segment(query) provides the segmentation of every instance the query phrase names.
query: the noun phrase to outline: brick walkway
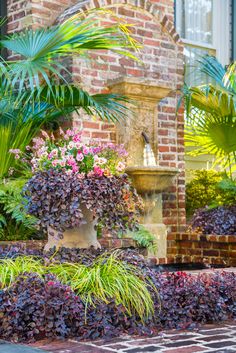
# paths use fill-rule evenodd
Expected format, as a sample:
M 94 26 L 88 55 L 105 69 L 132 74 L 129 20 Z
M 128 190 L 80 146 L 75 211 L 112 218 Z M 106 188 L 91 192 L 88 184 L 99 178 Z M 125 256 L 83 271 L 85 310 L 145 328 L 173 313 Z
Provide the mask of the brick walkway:
M 149 338 L 135 337 L 125 336 L 108 341 L 101 340 L 90 342 L 78 342 L 74 340 L 62 341 L 44 341 L 31 345 L 51 353 L 110 353 L 114 352 L 119 353 L 146 353 L 150 352 L 167 353 L 195 353 L 199 352 L 204 353 L 208 352 L 215 353 L 236 353 L 236 322 L 232 323 L 226 323 L 223 325 L 205 325 L 197 330 L 187 331 L 180 331 L 175 330 L 162 332 L 157 336 Z

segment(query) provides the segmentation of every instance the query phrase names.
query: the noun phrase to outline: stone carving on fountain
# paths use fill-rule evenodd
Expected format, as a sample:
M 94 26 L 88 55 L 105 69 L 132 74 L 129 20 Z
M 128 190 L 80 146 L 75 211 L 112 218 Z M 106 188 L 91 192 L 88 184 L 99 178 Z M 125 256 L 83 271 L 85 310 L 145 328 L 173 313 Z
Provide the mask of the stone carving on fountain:
M 146 80 L 142 81 L 129 78 L 121 78 L 110 83 L 111 92 L 122 94 L 133 98 L 136 102 L 131 109 L 133 115 L 123 124 L 118 127 L 118 142 L 124 144 L 129 154 L 126 171 L 133 181 L 134 186 L 143 199 L 144 203 L 144 212 L 140 221 L 150 232 L 154 234 L 157 240 L 158 247 L 157 258 L 165 258 L 167 254 L 167 228 L 163 222 L 162 193 L 172 185 L 174 180 L 178 173 L 177 168 L 159 166 L 156 159 L 158 147 L 158 127 L 157 129 L 158 116 L 157 105 L 159 101 L 170 93 L 171 89 L 167 87 L 159 87 L 155 82 Z

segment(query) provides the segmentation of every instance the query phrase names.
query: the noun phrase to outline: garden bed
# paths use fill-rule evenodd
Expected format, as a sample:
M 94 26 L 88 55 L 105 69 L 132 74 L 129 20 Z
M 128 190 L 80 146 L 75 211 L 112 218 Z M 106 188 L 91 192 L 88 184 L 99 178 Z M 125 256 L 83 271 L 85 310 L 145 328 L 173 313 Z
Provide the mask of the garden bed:
M 90 250 L 62 249 L 55 253 L 42 254 L 38 253 L 34 258 L 27 256 L 27 251 L 15 253 L 5 252 L 5 260 L 1 263 L 0 282 L 2 289 L 0 293 L 0 339 L 27 342 L 49 338 L 75 338 L 79 340 L 87 339 L 110 338 L 125 334 L 152 335 L 162 329 L 195 327 L 202 323 L 214 323 L 235 318 L 236 308 L 236 274 L 229 271 L 225 272 L 219 271 L 194 275 L 182 272 L 170 273 L 158 273 L 148 266 L 144 259 L 134 250 L 126 250 L 122 252 L 104 252 L 104 250 Z
M 167 243 L 168 247 L 167 249 L 168 263 L 200 263 L 214 265 L 222 265 L 222 267 L 229 266 L 236 266 L 236 236 L 228 235 L 205 235 L 197 233 L 170 233 L 168 237 Z

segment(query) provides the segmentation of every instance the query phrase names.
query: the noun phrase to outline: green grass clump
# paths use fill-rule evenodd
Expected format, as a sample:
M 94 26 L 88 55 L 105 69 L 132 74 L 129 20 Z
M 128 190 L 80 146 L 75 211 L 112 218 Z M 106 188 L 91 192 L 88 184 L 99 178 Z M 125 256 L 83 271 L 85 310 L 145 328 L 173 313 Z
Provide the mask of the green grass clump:
M 31 256 L 19 256 L 14 259 L 9 258 L 0 260 L 0 287 L 1 289 L 6 288 L 12 285 L 18 276 L 24 273 L 36 273 L 42 276 L 45 274 L 45 268 L 41 260 L 35 258 Z

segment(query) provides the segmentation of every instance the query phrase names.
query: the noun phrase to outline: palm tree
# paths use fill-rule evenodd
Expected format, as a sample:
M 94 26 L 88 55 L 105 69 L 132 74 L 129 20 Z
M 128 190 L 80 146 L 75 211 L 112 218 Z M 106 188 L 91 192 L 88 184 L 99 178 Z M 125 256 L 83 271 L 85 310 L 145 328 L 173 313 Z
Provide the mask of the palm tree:
M 232 176 L 232 172 L 236 169 L 236 105 L 235 107 L 236 92 L 235 69 L 236 63 L 232 64 L 225 70 L 215 57 L 207 56 L 199 60 L 199 69 L 201 73 L 204 73 L 213 80 L 215 84 L 211 83 L 196 87 L 184 87 L 183 92 L 185 101 L 186 115 L 185 136 L 186 146 L 192 147 L 189 153 L 193 155 L 210 154 L 214 156 L 215 164 L 219 166 Z
M 109 27 L 100 27 L 98 17 L 100 12 L 104 15 L 104 11 L 100 11 L 89 14 L 86 18 L 80 18 L 78 15 L 70 18 L 61 24 L 50 28 L 33 30 L 29 29 L 6 38 L 0 41 L 1 46 L 11 52 L 12 56 L 17 56 L 17 60 L 4 60 L 0 58 L 0 178 L 5 176 L 10 168 L 15 163 L 8 153 L 9 148 L 20 148 L 24 150 L 26 146 L 39 130 L 43 123 L 61 116 L 65 116 L 82 108 L 88 115 L 97 115 L 100 119 L 115 122 L 126 118 L 128 109 L 125 104 L 129 100 L 125 97 L 113 94 L 99 94 L 91 95 L 73 82 L 71 74 L 66 65 L 65 59 L 78 55 L 83 55 L 90 51 L 105 49 L 110 50 L 138 61 L 135 54 L 140 45 L 129 35 L 128 25 L 117 22 Z

